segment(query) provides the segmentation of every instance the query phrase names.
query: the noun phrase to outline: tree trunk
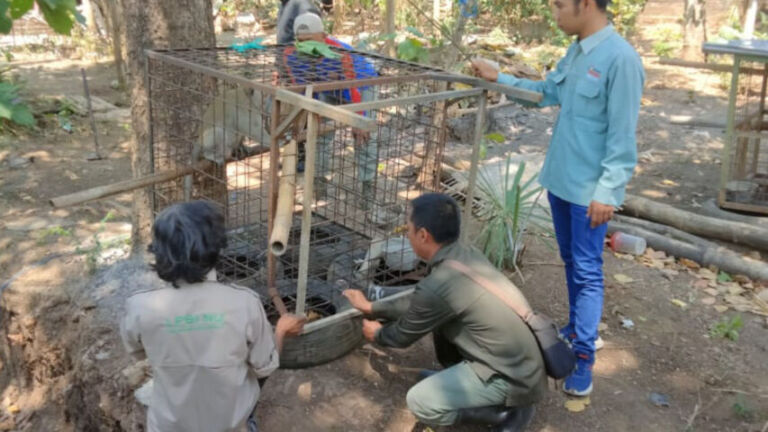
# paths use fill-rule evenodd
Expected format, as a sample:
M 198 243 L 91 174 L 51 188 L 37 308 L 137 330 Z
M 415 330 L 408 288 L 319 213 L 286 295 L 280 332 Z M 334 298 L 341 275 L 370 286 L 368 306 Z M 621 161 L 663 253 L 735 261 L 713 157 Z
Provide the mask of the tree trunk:
M 151 173 L 154 169 L 150 153 L 146 66 L 147 60 L 144 50 L 153 48 L 158 49 L 168 49 L 198 47 L 213 47 L 215 43 L 211 0 L 122 0 L 127 52 L 127 60 L 132 96 L 132 120 L 135 138 L 132 144 L 132 169 L 134 177 L 140 177 Z M 132 250 L 134 254 L 143 252 L 151 237 L 152 210 L 151 188 L 137 190 L 134 194 L 133 213 Z M 180 121 L 172 121 L 168 126 L 170 134 L 182 137 L 189 135 L 189 129 L 194 129 Z M 195 78 L 183 75 L 174 77 L 177 83 L 183 85 L 184 80 Z M 172 145 L 172 143 L 154 143 L 154 145 Z M 193 107 L 194 103 L 185 106 Z
M 395 0 L 386 0 L 386 26 L 385 33 L 388 35 L 393 35 L 395 32 L 395 12 L 396 4 Z M 395 47 L 395 43 L 393 37 L 386 42 L 386 53 L 391 57 L 396 57 Z
M 683 58 L 689 60 L 695 60 L 703 57 L 701 49 L 702 44 L 706 41 L 706 29 L 705 0 L 685 0 L 685 4 L 683 16 Z
M 755 27 L 758 9 L 758 0 L 747 0 L 747 7 L 744 16 L 743 31 L 743 35 L 744 39 L 752 39 Z

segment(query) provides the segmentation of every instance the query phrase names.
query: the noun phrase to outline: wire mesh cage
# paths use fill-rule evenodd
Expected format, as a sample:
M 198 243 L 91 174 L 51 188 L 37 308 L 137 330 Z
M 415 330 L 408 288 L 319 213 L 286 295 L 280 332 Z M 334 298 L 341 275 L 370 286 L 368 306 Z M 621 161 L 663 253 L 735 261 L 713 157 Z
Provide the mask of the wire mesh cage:
M 451 84 L 436 69 L 333 46 L 334 58 L 297 53 L 294 46 L 275 46 L 241 53 L 225 48 L 149 51 L 147 64 L 151 148 L 154 170 L 186 170 L 186 177 L 155 185 L 153 195 L 155 212 L 183 200 L 206 199 L 218 203 L 225 213 L 229 245 L 220 260 L 218 271 L 225 280 L 251 287 L 266 295 L 268 286 L 276 287 L 287 306 L 297 304 L 329 315 L 339 291 L 333 288 L 336 281 L 368 292 L 373 298 L 394 287 L 412 284 L 422 277 L 426 266 L 417 259 L 403 233 L 409 201 L 423 193 L 438 190 L 445 135 L 446 107 L 450 99 L 481 94 L 479 90 L 448 91 Z M 296 284 L 302 279 L 328 281 L 326 293 L 296 299 Z M 340 107 L 357 118 L 372 120 L 370 131 L 354 127 L 338 113 Z M 280 226 L 287 232 L 283 239 L 275 243 L 270 237 Z M 302 260 L 302 234 L 307 237 L 308 257 Z M 295 97 L 304 94 L 302 107 L 292 103 L 289 93 Z M 316 135 L 306 126 L 317 113 Z M 311 196 L 311 212 L 304 211 L 306 195 Z M 312 147 L 306 143 L 314 135 Z
M 702 47 L 706 53 L 730 55 L 734 58 L 729 101 L 727 135 L 722 157 L 721 185 L 718 200 L 721 207 L 737 210 L 756 212 L 768 214 L 768 143 L 768 121 L 765 120 L 766 108 L 765 100 L 768 83 L 768 43 L 761 41 L 734 40 L 727 43 L 707 43 Z
M 766 80 L 764 74 L 745 73 L 738 76 L 738 87 L 740 87 L 733 120 L 733 131 L 730 135 L 723 160 L 727 164 L 724 168 L 724 181 L 721 192 L 721 205 L 735 209 L 768 213 L 768 133 L 764 132 L 768 125 L 764 118 L 765 113 Z M 747 67 L 756 66 L 763 70 L 765 63 L 745 63 Z

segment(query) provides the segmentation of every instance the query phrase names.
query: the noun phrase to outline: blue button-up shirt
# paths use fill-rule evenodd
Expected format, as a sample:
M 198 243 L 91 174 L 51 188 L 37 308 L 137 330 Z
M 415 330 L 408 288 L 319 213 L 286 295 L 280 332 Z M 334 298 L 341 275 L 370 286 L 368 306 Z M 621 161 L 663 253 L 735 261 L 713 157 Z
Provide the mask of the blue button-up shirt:
M 561 109 L 553 133 L 551 143 L 540 176 L 540 184 L 562 200 L 587 207 L 592 200 L 618 207 L 624 200 L 625 188 L 632 175 L 637 161 L 636 128 L 645 76 L 641 60 L 634 49 L 609 25 L 601 30 L 580 41 L 573 43 L 554 71 L 550 72 L 544 81 L 531 81 L 500 73 L 497 82 L 542 93 L 543 99 L 538 106 L 560 105 Z

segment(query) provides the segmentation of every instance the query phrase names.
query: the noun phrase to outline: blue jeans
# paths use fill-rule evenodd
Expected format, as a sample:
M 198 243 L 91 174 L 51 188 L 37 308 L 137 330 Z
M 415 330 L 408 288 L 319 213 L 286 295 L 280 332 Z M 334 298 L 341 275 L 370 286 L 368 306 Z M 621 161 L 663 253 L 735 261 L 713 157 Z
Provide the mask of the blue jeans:
M 604 290 L 602 264 L 602 254 L 607 227 L 607 223 L 594 228 L 590 228 L 590 220 L 587 216 L 587 207 L 577 205 L 561 199 L 551 193 L 548 193 L 554 227 L 561 257 L 565 264 L 565 268 L 569 302 L 569 326 L 573 327 L 576 336 L 573 342 L 574 352 L 587 356 L 590 360 L 594 359 L 594 343 L 598 335 L 598 327 L 602 312 Z

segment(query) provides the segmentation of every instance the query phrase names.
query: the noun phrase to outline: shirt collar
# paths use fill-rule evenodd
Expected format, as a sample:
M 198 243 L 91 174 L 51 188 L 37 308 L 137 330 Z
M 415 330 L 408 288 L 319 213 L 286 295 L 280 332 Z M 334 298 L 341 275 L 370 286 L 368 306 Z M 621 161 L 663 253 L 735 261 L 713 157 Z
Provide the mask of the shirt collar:
M 201 282 L 217 282 L 217 273 L 215 269 L 211 269 L 206 275 L 203 281 Z M 184 278 L 180 278 L 176 281 L 176 285 L 180 287 L 182 286 L 193 285 L 189 283 L 184 279 Z
M 429 261 L 428 264 L 431 267 L 438 264 L 449 257 L 456 248 L 458 248 L 459 240 L 452 243 L 441 247 Z
M 579 44 L 583 52 L 588 55 L 590 52 L 592 50 L 611 35 L 614 31 L 613 25 L 609 24 L 602 29 L 596 32 L 584 39 L 579 41 Z

